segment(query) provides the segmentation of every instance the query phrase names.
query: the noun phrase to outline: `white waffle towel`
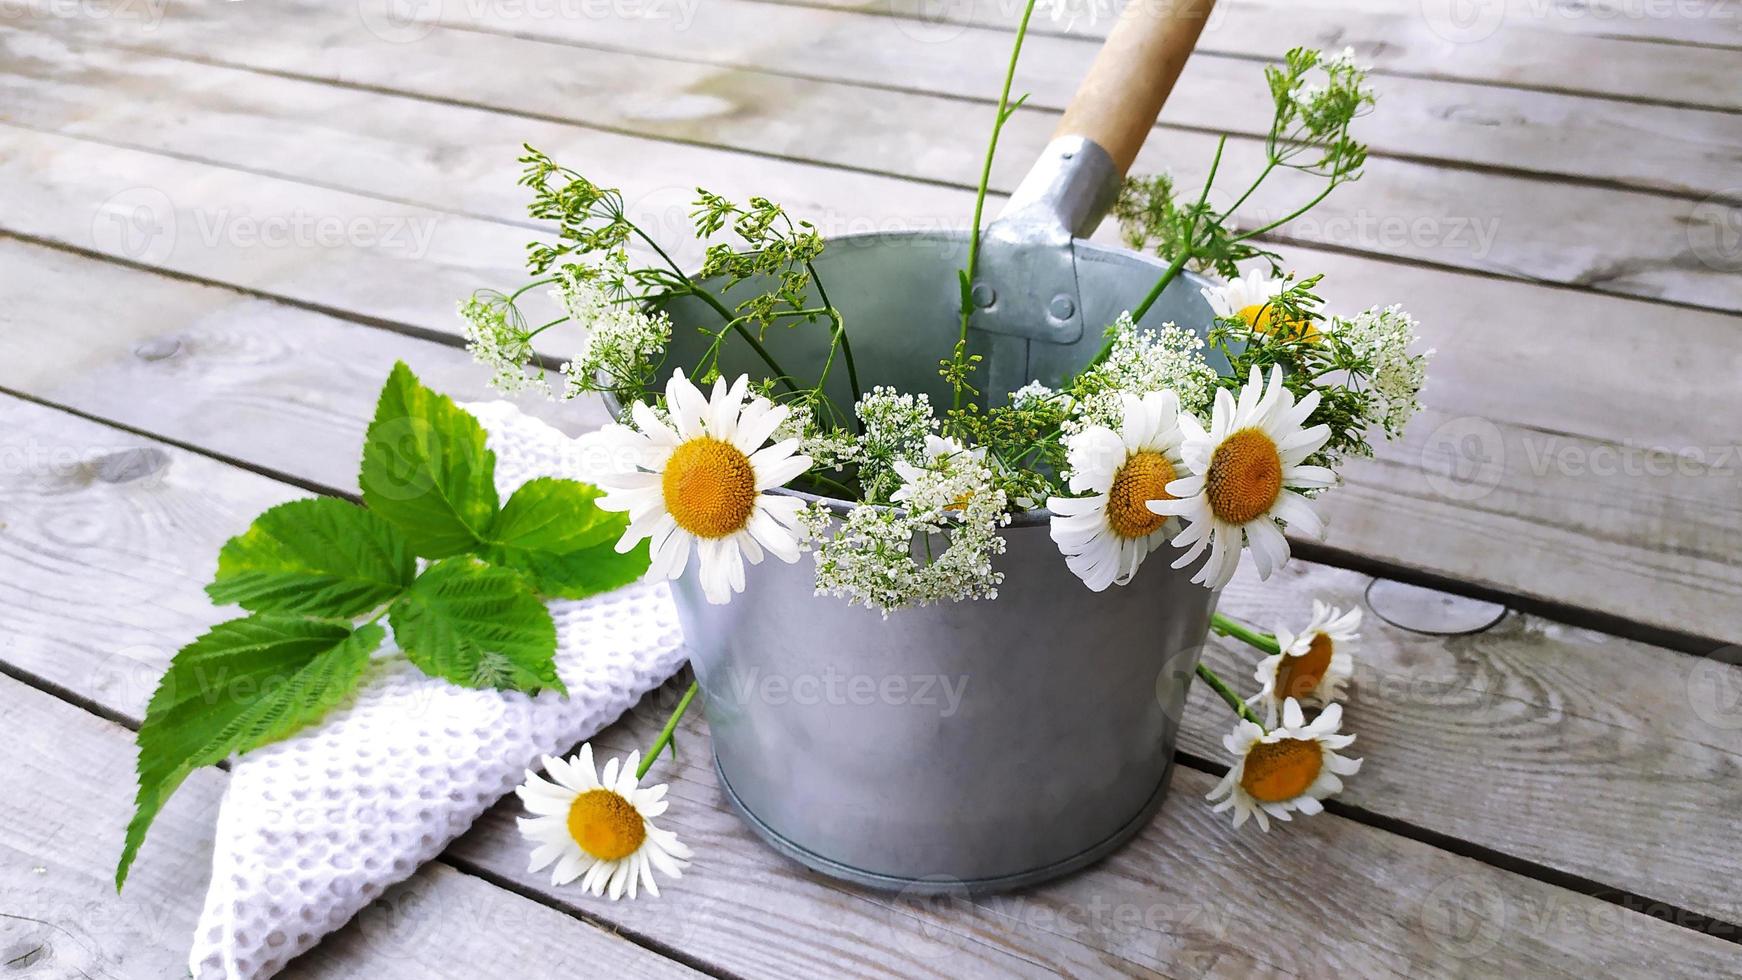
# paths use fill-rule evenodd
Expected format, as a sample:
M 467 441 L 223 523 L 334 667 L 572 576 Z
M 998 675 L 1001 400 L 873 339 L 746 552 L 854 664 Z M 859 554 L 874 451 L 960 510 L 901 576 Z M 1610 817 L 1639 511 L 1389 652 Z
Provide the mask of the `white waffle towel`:
M 249 980 L 271 976 L 444 848 L 517 784 L 542 755 L 563 753 L 608 725 L 681 667 L 686 657 L 667 585 L 636 585 L 587 600 L 550 603 L 558 634 L 556 665 L 569 697 L 464 689 L 424 675 L 388 644 L 354 702 L 310 730 L 237 759 L 218 817 L 211 883 L 188 963 L 195 979 Z M 484 424 L 497 457 L 497 483 L 504 496 L 534 476 L 579 477 L 583 471 L 575 442 L 506 402 L 465 405 Z

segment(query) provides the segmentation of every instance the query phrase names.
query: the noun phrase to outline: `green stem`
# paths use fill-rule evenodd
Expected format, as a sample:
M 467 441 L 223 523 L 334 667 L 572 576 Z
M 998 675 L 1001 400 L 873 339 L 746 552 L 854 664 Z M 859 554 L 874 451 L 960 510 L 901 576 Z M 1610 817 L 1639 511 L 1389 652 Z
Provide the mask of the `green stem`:
M 774 374 L 774 378 L 795 392 L 799 390 L 758 339 L 734 317 L 733 313 L 709 291 L 701 287 L 684 272 L 658 243 L 632 222 L 629 226 L 639 238 L 655 251 L 658 255 L 686 285 L 687 293 L 702 300 L 714 309 L 758 355 Z
M 807 262 L 806 267 L 817 290 L 819 299 L 835 322 L 842 348 L 842 352 L 848 372 L 850 386 L 853 396 L 853 403 L 855 407 L 862 398 L 862 391 L 855 362 L 844 322 L 844 318 L 832 305 L 820 276 L 816 271 L 812 263 Z
M 699 681 L 692 681 L 663 728 L 642 759 L 636 771 L 636 779 L 644 777 L 651 766 L 671 742 L 675 729 L 699 690 Z
M 970 230 L 970 241 L 965 273 L 966 286 L 962 299 L 958 351 L 965 350 L 972 308 L 970 292 L 977 266 L 983 210 L 996 150 L 1002 128 L 1008 118 L 1010 94 L 1019 57 L 1034 8 L 1037 0 L 1028 0 L 1014 41 L 998 103 L 997 114 L 983 163 Z M 953 397 L 953 409 L 961 409 L 962 386 L 956 385 Z
M 1192 225 L 1188 228 L 1187 245 L 1181 255 L 1171 262 L 1148 293 L 1132 311 L 1131 317 L 1133 324 L 1138 323 L 1192 258 L 1196 243 L 1199 216 L 1216 179 L 1227 139 L 1225 135 L 1219 139 L 1213 160 L 1193 210 Z M 1108 336 L 1095 356 L 1084 369 L 1085 371 L 1103 362 L 1111 353 L 1116 340 L 1116 336 Z
M 1281 647 L 1273 636 L 1260 632 L 1217 611 L 1212 617 L 1211 627 L 1218 635 L 1235 637 L 1270 655 L 1281 654 Z
M 840 482 L 812 471 L 804 474 L 804 478 L 809 480 L 819 487 L 832 490 L 839 499 L 850 501 L 856 499 L 857 495 L 852 489 Z
M 1266 233 L 1303 215 L 1327 197 L 1337 184 L 1333 181 L 1322 191 L 1309 202 L 1288 215 L 1257 229 L 1242 234 L 1232 239 L 1230 243 L 1238 243 Z
M 1260 719 L 1242 699 L 1212 670 L 1206 665 L 1199 663 L 1196 669 L 1197 676 L 1216 692 L 1238 716 L 1257 725 L 1263 730 L 1267 730 Z
M 528 291 L 540 286 L 553 284 L 558 280 L 554 277 L 535 280 L 524 285 L 508 296 L 505 302 L 511 305 L 522 295 Z
M 527 340 L 530 340 L 554 326 L 566 322 L 571 318 L 564 316 L 555 319 L 531 331 L 527 335 Z

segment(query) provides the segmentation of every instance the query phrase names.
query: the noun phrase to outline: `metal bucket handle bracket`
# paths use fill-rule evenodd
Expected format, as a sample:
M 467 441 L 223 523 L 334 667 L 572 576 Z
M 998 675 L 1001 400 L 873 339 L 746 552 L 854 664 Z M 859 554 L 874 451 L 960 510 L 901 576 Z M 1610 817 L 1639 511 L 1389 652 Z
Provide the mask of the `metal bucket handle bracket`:
M 994 404 L 1033 378 L 1054 385 L 1075 368 L 1066 350 L 1082 339 L 1085 326 L 1075 255 L 1075 239 L 1090 235 L 1116 200 L 1120 185 L 1172 88 L 1211 11 L 1214 0 L 1130 0 L 1111 32 L 1049 143 L 997 217 L 981 234 L 980 257 L 970 295 L 976 312 L 969 324 L 973 351 L 986 359 L 988 392 Z

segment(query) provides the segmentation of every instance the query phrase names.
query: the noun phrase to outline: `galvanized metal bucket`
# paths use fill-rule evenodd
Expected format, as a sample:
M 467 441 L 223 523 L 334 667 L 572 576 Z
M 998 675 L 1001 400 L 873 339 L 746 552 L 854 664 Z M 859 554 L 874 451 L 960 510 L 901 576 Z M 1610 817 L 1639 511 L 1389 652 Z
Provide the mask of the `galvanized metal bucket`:
M 1216 598 L 1159 552 L 1128 585 L 1093 593 L 1068 570 L 1041 510 L 1018 515 L 1008 530 L 998 599 L 899 610 L 888 616 L 815 593 L 812 561 L 788 565 L 772 558 L 748 569 L 745 590 L 724 606 L 705 602 L 693 562 L 674 590 L 706 711 L 722 788 L 754 830 L 776 849 L 821 872 L 861 884 L 917 892 L 1008 889 L 1067 873 L 1105 855 L 1143 827 L 1165 797 L 1178 723 Z M 1081 240 L 1102 218 L 1202 22 L 1157 26 L 1126 13 L 1114 34 L 1073 109 L 1088 103 L 1096 120 L 1054 140 L 983 239 L 971 346 L 985 357 L 985 389 L 995 400 L 1033 379 L 1056 383 L 1087 363 L 1102 344 L 1102 328 L 1139 303 L 1164 270 L 1152 259 Z M 959 285 L 969 243 L 965 231 L 854 235 L 831 241 L 816 270 L 846 321 L 863 385 L 886 384 L 948 406 L 950 393 L 937 372 L 958 338 Z M 828 348 L 827 330 L 775 327 L 764 342 L 789 372 L 815 377 Z M 1213 318 L 1195 276 L 1174 281 L 1144 317 L 1144 326 L 1172 322 L 1203 330 Z M 690 298 L 669 305 L 676 326 L 670 365 L 694 364 L 707 337 L 685 326 L 717 329 L 717 313 Z M 1134 70 L 1144 76 L 1145 104 L 1108 106 L 1097 73 L 1120 80 Z M 762 362 L 738 344 L 721 361 L 724 374 L 762 376 Z M 829 394 L 842 406 L 853 401 L 842 371 L 834 371 Z M 1136 66 L 1165 47 L 1175 64 Z

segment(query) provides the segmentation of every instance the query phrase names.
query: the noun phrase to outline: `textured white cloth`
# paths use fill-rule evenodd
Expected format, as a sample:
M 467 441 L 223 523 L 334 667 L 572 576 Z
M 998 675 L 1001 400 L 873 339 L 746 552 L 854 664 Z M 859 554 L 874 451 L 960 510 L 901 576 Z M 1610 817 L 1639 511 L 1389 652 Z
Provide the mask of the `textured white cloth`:
M 211 882 L 188 962 L 194 978 L 240 980 L 270 976 L 436 854 L 521 781 L 542 754 L 560 754 L 605 727 L 680 668 L 686 657 L 667 585 L 637 584 L 594 599 L 550 603 L 558 634 L 556 665 L 570 697 L 464 689 L 424 675 L 388 644 L 353 703 L 291 739 L 246 754 L 235 763 L 218 819 Z M 582 471 L 575 441 L 503 401 L 464 406 L 482 421 L 497 457 L 497 483 L 504 495 L 535 475 L 578 477 Z

